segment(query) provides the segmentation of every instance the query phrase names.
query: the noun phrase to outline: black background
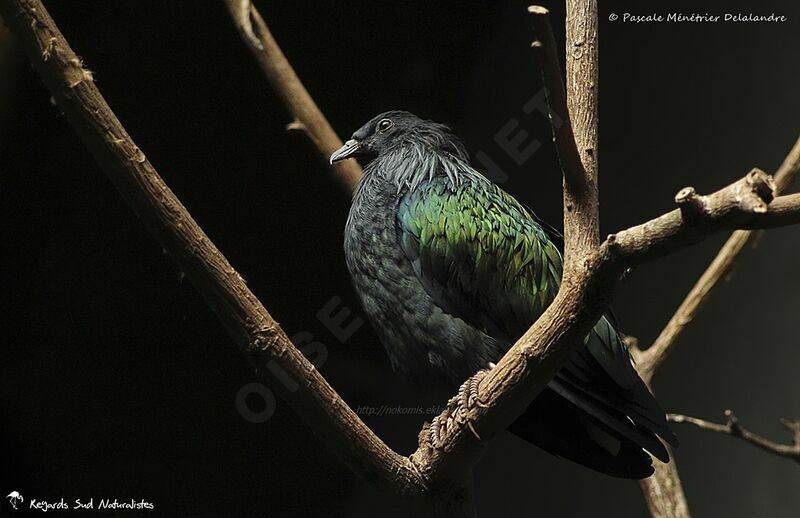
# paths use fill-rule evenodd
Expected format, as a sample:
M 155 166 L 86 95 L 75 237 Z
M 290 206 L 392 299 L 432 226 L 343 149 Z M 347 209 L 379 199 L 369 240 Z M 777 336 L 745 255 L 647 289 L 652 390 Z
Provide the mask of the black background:
M 0 233 L 1 243 L 0 490 L 34 498 L 145 498 L 164 515 L 317 516 L 406 515 L 401 501 L 375 492 L 349 473 L 282 402 L 268 422 L 254 425 L 241 417 L 234 402 L 240 387 L 257 379 L 206 306 L 108 183 L 24 60 L 5 51 L 0 104 Z M 48 1 L 48 8 L 125 126 L 165 179 L 290 335 L 305 330 L 326 346 L 327 360 L 320 370 L 351 405 L 412 405 L 427 398 L 393 375 L 369 325 L 341 344 L 314 315 L 334 296 L 360 315 L 344 266 L 341 238 L 349 200 L 303 135 L 283 130 L 290 118 L 239 39 L 220 1 L 85 1 Z M 671 209 L 673 194 L 688 184 L 706 193 L 736 179 L 755 165 L 773 172 L 798 136 L 799 6 L 793 2 L 717 2 L 603 3 L 601 7 L 600 152 L 603 232 L 608 233 Z M 540 88 L 539 71 L 529 46 L 533 37 L 524 3 L 457 2 L 259 2 L 260 9 L 297 72 L 342 137 L 382 110 L 400 108 L 452 125 L 473 154 L 484 150 L 509 176 L 503 186 L 553 223 L 560 222 L 560 181 L 545 117 L 521 108 Z M 723 409 L 733 407 L 746 425 L 776 439 L 785 439 L 778 417 L 800 417 L 798 314 L 800 228 L 771 230 L 740 261 L 732 279 L 721 286 L 655 380 L 659 399 L 668 410 L 720 420 Z M 491 444 L 477 471 L 478 505 L 485 516 L 643 516 L 646 511 L 637 483 L 608 478 L 549 456 L 505 433 Z M 729 438 L 676 425 L 682 444 L 676 453 L 690 505 L 697 516 L 797 516 L 800 511 L 800 473 L 796 465 Z M 721 236 L 636 271 L 618 292 L 615 305 L 623 330 L 649 344 L 724 240 Z M 788 16 L 786 23 L 625 23 L 608 21 L 610 13 L 749 12 Z M 410 453 L 424 415 L 364 418 L 392 447 Z M 530 160 L 518 166 L 493 139 L 512 118 L 543 146 Z M 556 38 L 563 43 L 563 6 L 552 4 Z

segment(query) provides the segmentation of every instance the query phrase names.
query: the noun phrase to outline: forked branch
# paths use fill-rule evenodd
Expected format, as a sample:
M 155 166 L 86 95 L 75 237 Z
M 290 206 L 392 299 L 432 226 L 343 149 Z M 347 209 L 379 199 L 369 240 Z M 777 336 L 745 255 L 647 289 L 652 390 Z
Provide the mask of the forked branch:
M 748 230 L 736 230 L 729 238 L 711 263 L 692 288 L 659 335 L 650 347 L 643 351 L 639 351 L 638 369 L 643 378 L 649 383 L 658 369 L 668 357 L 682 332 L 695 318 L 721 280 L 727 277 L 738 257 L 754 239 L 759 232 Z M 786 191 L 800 171 L 800 138 L 799 138 L 774 175 L 774 193 L 778 195 Z
M 765 451 L 800 463 L 800 420 L 780 420 L 781 424 L 792 434 L 792 444 L 786 444 L 778 443 L 750 431 L 741 426 L 737 417 L 731 410 L 725 410 L 726 424 L 720 424 L 693 417 L 680 414 L 668 414 L 668 420 L 675 423 L 686 423 L 704 430 L 725 434 L 738 438 Z

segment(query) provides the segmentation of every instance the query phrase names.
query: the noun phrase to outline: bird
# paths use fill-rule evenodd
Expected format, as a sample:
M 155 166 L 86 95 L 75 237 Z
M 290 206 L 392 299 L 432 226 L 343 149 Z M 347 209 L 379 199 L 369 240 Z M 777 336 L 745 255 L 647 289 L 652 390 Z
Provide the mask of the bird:
M 363 167 L 363 175 L 355 189 L 344 231 L 344 256 L 354 289 L 396 372 L 421 384 L 435 379 L 455 388 L 478 372 L 492 367 L 553 301 L 561 283 L 563 237 L 520 202 L 471 166 L 467 149 L 446 125 L 422 119 L 406 111 L 395 110 L 376 115 L 330 156 L 330 163 L 355 158 Z M 655 472 L 650 454 L 666 463 L 670 454 L 660 439 L 677 446 L 677 438 L 668 426 L 664 412 L 636 371 L 613 316 L 609 312 L 600 318 L 584 341 L 508 430 L 550 453 L 614 477 L 643 479 Z

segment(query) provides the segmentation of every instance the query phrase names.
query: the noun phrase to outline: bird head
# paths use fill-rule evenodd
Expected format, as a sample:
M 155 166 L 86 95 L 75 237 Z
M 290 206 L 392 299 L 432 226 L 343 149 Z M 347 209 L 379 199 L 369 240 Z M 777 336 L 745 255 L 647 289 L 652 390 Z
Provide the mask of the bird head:
M 420 118 L 408 112 L 395 110 L 382 113 L 372 119 L 355 132 L 349 140 L 331 155 L 330 163 L 350 158 L 356 158 L 364 164 L 404 146 L 411 145 L 423 145 L 434 151 L 442 151 L 467 160 L 468 155 L 463 145 L 451 132 L 447 126 Z

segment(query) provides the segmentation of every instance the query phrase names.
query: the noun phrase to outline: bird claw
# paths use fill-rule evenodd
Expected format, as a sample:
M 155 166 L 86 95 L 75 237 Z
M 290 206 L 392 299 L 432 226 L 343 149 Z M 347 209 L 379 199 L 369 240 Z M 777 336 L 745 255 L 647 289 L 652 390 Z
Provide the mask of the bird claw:
M 479 399 L 478 388 L 480 383 L 492 367 L 490 363 L 490 369 L 485 369 L 480 371 L 470 378 L 459 388 L 458 395 L 460 397 L 461 409 L 465 412 L 471 408 L 477 406 L 485 408 L 487 406 L 481 403 Z
M 476 408 L 484 408 L 488 406 L 480 401 L 478 393 L 479 384 L 487 374 L 495 365 L 490 363 L 489 368 L 480 371 L 468 379 L 460 386 L 456 395 L 448 401 L 443 413 L 433 419 L 428 430 L 430 444 L 435 449 L 440 449 L 444 443 L 445 436 L 450 432 L 454 425 L 465 425 L 478 440 L 482 440 L 472 422 L 474 418 L 469 417 L 470 411 Z

